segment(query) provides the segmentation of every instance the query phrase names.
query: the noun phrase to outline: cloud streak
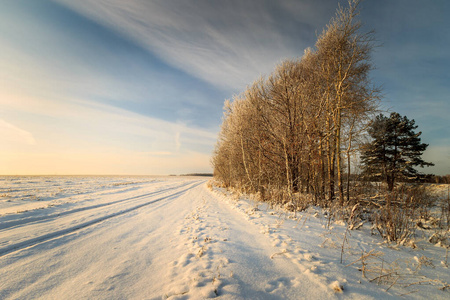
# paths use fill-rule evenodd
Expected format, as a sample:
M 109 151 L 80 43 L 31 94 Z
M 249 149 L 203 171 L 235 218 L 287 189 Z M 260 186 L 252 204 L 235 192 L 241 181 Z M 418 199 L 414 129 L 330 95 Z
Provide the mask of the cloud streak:
M 267 73 L 282 59 L 301 55 L 304 48 L 308 46 L 316 28 L 323 25 L 324 10 L 318 5 L 313 6 L 309 1 L 304 1 L 300 4 L 295 4 L 295 1 L 281 1 L 281 5 L 275 7 L 264 1 L 190 1 L 144 1 L 140 0 L 122 1 L 117 0 L 109 1 L 85 0 L 78 1 L 58 0 L 58 1 L 98 22 L 115 29 L 156 54 L 169 64 L 216 86 L 233 90 L 240 90 L 263 73 Z M 296 18 L 307 30 L 294 32 L 299 36 L 295 39 L 288 35 L 294 33 L 293 24 L 283 23 L 283 14 L 292 18 L 292 8 L 296 8 Z
M 7 122 L 4 120 L 0 119 L 0 136 L 3 143 L 1 144 L 10 143 L 17 143 L 29 145 L 36 145 L 36 141 L 32 134 L 31 133 L 27 131 L 17 127 L 12 124 Z
M 63 129 L 70 129 L 70 123 L 74 123 L 75 128 L 86 127 L 92 132 L 99 131 L 126 136 L 137 136 L 143 138 L 150 138 L 162 140 L 176 148 L 181 148 L 181 142 L 195 143 L 202 145 L 211 145 L 211 142 L 215 140 L 216 134 L 214 130 L 210 131 L 188 126 L 181 123 L 162 120 L 132 112 L 110 105 L 78 99 L 66 98 L 62 99 L 58 98 L 60 104 L 54 99 L 30 97 L 25 97 L 14 95 L 7 95 L 0 93 L 3 99 L 2 104 L 3 110 L 18 113 L 22 115 L 38 115 L 44 126 L 48 125 L 44 120 L 51 120 L 53 125 L 62 125 L 54 130 Z M 177 136 L 174 141 L 172 136 Z
M 188 126 L 180 123 L 162 120 L 142 115 L 109 105 L 71 98 L 59 99 L 60 103 L 51 99 L 10 95 L 6 97 L 0 91 L 0 98 L 9 100 L 2 102 L 2 114 L 11 116 L 20 115 L 17 119 L 20 127 L 0 119 L 0 135 L 5 142 L 0 149 L 0 174 L 101 174 L 156 174 L 179 173 L 195 170 L 206 172 L 210 170 L 209 157 L 216 138 L 216 132 Z M 34 135 L 21 128 L 33 128 Z M 193 160 L 187 158 L 193 156 L 198 166 L 193 165 Z

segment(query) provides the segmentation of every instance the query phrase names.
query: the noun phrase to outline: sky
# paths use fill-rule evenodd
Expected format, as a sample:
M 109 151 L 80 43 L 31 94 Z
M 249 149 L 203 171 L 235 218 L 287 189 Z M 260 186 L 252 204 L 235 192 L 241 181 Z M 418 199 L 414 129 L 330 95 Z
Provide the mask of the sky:
M 0 0 L 0 175 L 126 174 L 135 175 L 177 174 L 212 171 L 210 160 L 222 120 L 223 101 L 241 92 L 258 77 L 269 74 L 283 59 L 299 58 L 307 47 L 313 47 L 319 34 L 334 15 L 339 2 L 335 0 L 223 0 L 219 1 L 201 0 L 76 0 Z M 450 56 L 450 0 L 364 0 L 360 5 L 360 17 L 365 31 L 374 29 L 378 45 L 374 50 L 372 61 L 376 68 L 371 74 L 373 82 L 383 88 L 382 110 L 395 111 L 416 121 L 423 142 L 430 144 L 423 158 L 437 165 L 422 171 L 438 174 L 450 174 Z

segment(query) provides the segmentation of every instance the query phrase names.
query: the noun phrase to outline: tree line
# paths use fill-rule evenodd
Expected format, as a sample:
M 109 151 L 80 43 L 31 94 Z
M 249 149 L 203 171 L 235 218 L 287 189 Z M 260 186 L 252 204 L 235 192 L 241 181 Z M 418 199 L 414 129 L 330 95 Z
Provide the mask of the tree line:
M 372 31 L 360 33 L 362 25 L 358 19 L 358 1 L 352 0 L 347 8 L 339 7 L 334 17 L 319 36 L 314 48 L 306 49 L 302 58 L 283 61 L 267 78 L 259 78 L 241 94 L 234 97 L 232 101 L 226 101 L 223 122 L 216 147 L 212 159 L 215 177 L 226 185 L 246 191 L 264 194 L 269 189 L 283 189 L 288 193 L 303 192 L 312 194 L 317 198 L 339 199 L 342 203 L 350 182 L 345 182 L 344 171 L 350 179 L 351 163 L 358 139 L 366 127 L 371 115 L 376 110 L 381 91 L 372 84 L 369 73 L 373 68 L 370 58 L 375 45 Z
M 428 145 L 420 143 L 419 134 L 414 133 L 414 122 L 393 112 L 389 118 L 380 115 L 371 120 L 377 111 L 381 90 L 372 84 L 369 74 L 372 69 L 371 54 L 375 46 L 374 31 L 361 32 L 362 24 L 357 18 L 359 0 L 350 0 L 346 8 L 339 6 L 334 17 L 318 37 L 314 48 L 307 48 L 300 59 L 285 60 L 266 78 L 259 78 L 242 93 L 225 102 L 223 121 L 212 159 L 214 177 L 225 185 L 245 192 L 259 194 L 263 199 L 268 191 L 283 191 L 288 200 L 295 193 L 311 194 L 317 200 L 338 201 L 341 205 L 350 199 L 352 162 L 362 150 L 362 160 L 366 177 L 384 180 L 392 192 L 395 180 L 410 179 L 420 174 L 413 167 L 433 165 L 422 160 L 420 156 Z M 373 141 L 366 143 L 361 142 L 368 132 Z

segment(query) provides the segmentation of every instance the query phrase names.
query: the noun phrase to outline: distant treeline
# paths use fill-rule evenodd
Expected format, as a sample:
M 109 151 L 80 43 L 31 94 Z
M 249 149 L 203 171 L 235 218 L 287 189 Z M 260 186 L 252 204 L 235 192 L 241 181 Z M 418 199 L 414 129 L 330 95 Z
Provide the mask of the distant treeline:
M 424 179 L 423 178 L 423 182 L 431 183 L 446 184 L 450 184 L 450 174 L 446 174 L 448 175 L 426 175 Z
M 182 174 L 178 176 L 198 176 L 209 177 L 213 177 L 213 174 L 211 173 L 190 173 L 186 174 Z

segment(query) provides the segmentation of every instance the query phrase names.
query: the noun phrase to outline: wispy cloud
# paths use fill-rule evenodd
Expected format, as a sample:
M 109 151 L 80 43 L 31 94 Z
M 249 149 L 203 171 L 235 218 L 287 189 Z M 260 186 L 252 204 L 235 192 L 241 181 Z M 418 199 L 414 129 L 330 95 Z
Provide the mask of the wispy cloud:
M 36 141 L 31 133 L 12 124 L 7 122 L 4 120 L 0 119 L 0 137 L 3 146 L 8 143 L 16 143 L 30 145 L 35 145 Z
M 179 123 L 152 118 L 109 105 L 82 100 L 66 98 L 51 99 L 10 95 L 6 96 L 0 92 L 0 98 L 7 99 L 2 101 L 2 115 L 18 115 L 17 121 L 20 127 L 0 119 L 0 135 L 5 143 L 0 148 L 0 174 L 41 173 L 68 173 L 72 174 L 89 173 L 130 174 L 179 173 L 194 170 L 208 171 L 210 168 L 209 159 L 216 137 L 216 132 L 192 127 Z M 189 156 L 196 157 L 197 169 L 193 163 Z M 35 131 L 33 135 L 22 128 L 31 128 Z
M 0 97 L 2 97 L 2 107 L 3 111 L 10 111 L 24 115 L 38 115 L 42 126 L 61 125 L 61 127 L 55 127 L 53 131 L 59 131 L 70 130 L 72 125 L 77 129 L 84 128 L 83 134 L 93 134 L 96 132 L 101 132 L 113 134 L 120 136 L 138 136 L 142 138 L 150 138 L 163 141 L 174 149 L 180 149 L 182 142 L 195 143 L 202 145 L 209 145 L 216 139 L 216 134 L 214 130 L 207 130 L 188 126 L 178 122 L 173 122 L 150 117 L 129 111 L 107 104 L 78 99 L 73 99 L 69 97 L 55 99 L 32 97 L 24 97 L 12 94 L 7 95 L 0 93 Z M 34 120 L 29 120 L 32 125 Z
M 40 20 L 16 19 L 9 17 L 0 19 L 0 33 L 7 28 L 13 28 L 8 34 L 0 35 L 0 136 L 3 142 L 0 146 L 0 174 L 32 174 L 41 173 L 78 174 L 83 173 L 134 174 L 175 173 L 210 170 L 209 157 L 216 138 L 217 127 L 205 129 L 189 125 L 183 120 L 178 121 L 174 116 L 152 117 L 146 109 L 136 112 L 129 108 L 130 103 L 145 100 L 157 116 L 162 103 L 169 102 L 175 117 L 181 101 L 179 94 L 173 86 L 170 75 L 148 65 L 140 65 L 147 57 L 132 47 L 126 49 L 126 55 L 116 49 L 108 50 L 108 44 L 102 45 L 89 43 L 84 40 L 84 33 L 78 39 L 62 36 L 61 32 Z M 37 36 L 36 41 L 27 43 L 33 36 Z M 193 161 L 198 162 L 198 169 L 193 165 Z M 41 41 L 47 41 L 48 47 L 44 46 Z M 168 98 L 178 99 L 171 103 Z M 195 160 L 187 159 L 190 154 Z
M 238 91 L 261 75 L 268 72 L 283 58 L 300 56 L 304 48 L 310 45 L 310 39 L 318 25 L 323 27 L 321 6 L 313 5 L 308 1 L 297 4 L 293 1 L 281 1 L 283 5 L 274 6 L 264 1 L 150 1 L 135 0 L 127 1 L 114 0 L 110 1 L 84 0 L 78 1 L 58 0 L 58 1 L 95 20 L 115 29 L 155 53 L 171 65 L 217 86 Z M 283 22 L 283 16 L 288 16 L 292 23 L 293 7 L 297 14 L 294 19 L 301 22 L 306 31 L 297 30 L 291 32 L 291 25 Z M 298 34 L 294 40 L 290 34 Z

